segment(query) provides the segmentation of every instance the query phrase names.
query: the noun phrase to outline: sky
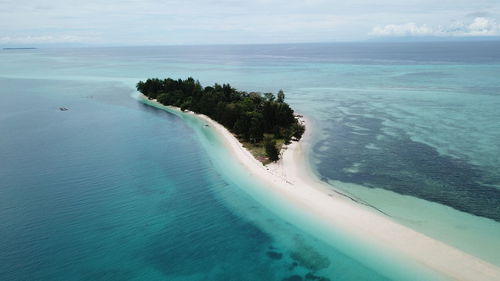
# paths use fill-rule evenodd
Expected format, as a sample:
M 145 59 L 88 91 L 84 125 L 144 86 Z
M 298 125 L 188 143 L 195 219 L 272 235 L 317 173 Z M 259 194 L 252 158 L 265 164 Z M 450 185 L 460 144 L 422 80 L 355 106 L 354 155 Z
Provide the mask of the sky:
M 350 41 L 427 38 L 494 38 L 500 36 L 500 0 L 273 0 L 242 1 L 238 0 L 99 0 L 0 0 L 0 45 L 72 44 L 103 45 L 171 45 L 194 44 L 243 44 Z

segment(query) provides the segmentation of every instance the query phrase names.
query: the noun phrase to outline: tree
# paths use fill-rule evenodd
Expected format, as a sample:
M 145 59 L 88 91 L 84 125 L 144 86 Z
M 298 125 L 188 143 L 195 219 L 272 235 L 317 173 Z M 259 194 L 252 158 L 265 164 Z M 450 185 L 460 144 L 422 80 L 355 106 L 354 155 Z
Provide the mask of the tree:
M 267 101 L 272 102 L 275 100 L 275 97 L 273 93 L 264 93 L 264 97 L 265 97 Z
M 278 103 L 275 109 L 275 114 L 276 124 L 282 127 L 288 127 L 292 124 L 298 121 L 294 118 L 293 111 L 289 106 L 288 104 L 284 103 Z
M 183 111 L 190 109 L 191 103 L 191 101 L 189 100 L 185 100 L 187 101 L 184 101 L 180 107 L 182 112 Z
M 245 139 L 248 139 L 249 133 L 248 135 L 248 130 L 250 126 L 250 120 L 248 115 L 246 114 L 242 114 L 236 121 L 233 128 L 233 132 L 241 136 Z
M 283 90 L 280 89 L 277 95 L 277 102 L 279 103 L 283 103 L 285 99 L 285 95 L 283 91 Z
M 145 83 L 143 81 L 139 81 L 136 85 L 137 90 L 140 92 L 145 92 L 145 87 L 144 89 Z
M 252 143 L 256 143 L 261 141 L 263 137 L 264 131 L 264 120 L 262 114 L 257 112 L 253 112 L 248 115 L 252 116 L 250 118 L 250 126 L 248 130 L 248 131 L 249 138 Z
M 277 148 L 276 147 L 276 141 L 273 139 L 269 137 L 266 137 L 264 140 L 264 147 L 267 155 L 272 162 L 277 161 L 279 158 L 279 152 Z
M 164 105 L 170 105 L 169 98 L 169 97 L 166 93 L 162 93 L 158 95 L 157 100 L 160 103 Z
M 184 80 L 168 78 L 164 79 L 153 78 L 138 82 L 136 86 L 139 91 L 150 99 L 156 99 L 160 104 L 177 106 L 184 110 L 192 110 L 193 112 L 205 114 L 227 128 L 242 139 L 257 146 L 264 144 L 266 153 L 273 162 L 279 158 L 279 152 L 275 142 L 283 140 L 288 143 L 294 138 L 300 138 L 305 129 L 294 116 L 294 111 L 285 101 L 285 95 L 282 89 L 276 95 L 272 93 L 247 92 L 234 89 L 228 84 L 215 84 L 211 86 L 203 87 L 198 81 L 190 77 Z M 263 139 L 265 134 L 267 138 Z
M 292 129 L 294 130 L 293 136 L 297 139 L 300 139 L 305 131 L 305 126 L 297 122 L 292 125 Z

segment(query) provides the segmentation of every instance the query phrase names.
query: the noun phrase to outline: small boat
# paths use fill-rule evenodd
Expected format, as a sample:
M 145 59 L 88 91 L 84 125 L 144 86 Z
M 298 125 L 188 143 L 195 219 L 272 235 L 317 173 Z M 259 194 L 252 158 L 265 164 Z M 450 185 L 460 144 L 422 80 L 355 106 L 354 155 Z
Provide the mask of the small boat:
M 69 109 L 64 107 L 59 107 L 59 110 L 62 111 L 66 111 Z

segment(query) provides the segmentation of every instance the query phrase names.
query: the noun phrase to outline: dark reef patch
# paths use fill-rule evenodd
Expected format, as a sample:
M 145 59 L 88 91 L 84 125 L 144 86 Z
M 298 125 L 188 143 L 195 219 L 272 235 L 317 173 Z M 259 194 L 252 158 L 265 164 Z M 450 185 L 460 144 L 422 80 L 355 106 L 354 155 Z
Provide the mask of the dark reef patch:
M 291 251 L 290 256 L 293 260 L 297 262 L 298 265 L 312 271 L 317 271 L 329 267 L 331 262 L 328 258 L 324 256 L 320 253 L 314 248 L 308 245 L 298 236 L 295 240 L 295 245 L 293 251 Z
M 323 130 L 328 134 L 325 138 L 314 145 L 313 150 L 319 161 L 318 170 L 322 178 L 357 184 L 369 187 L 387 189 L 404 195 L 408 195 L 443 204 L 468 213 L 500 221 L 500 190 L 491 186 L 495 184 L 495 177 L 489 174 L 479 167 L 469 163 L 466 159 L 462 159 L 440 154 L 436 149 L 426 144 L 414 141 L 402 130 L 391 128 L 390 135 L 384 131 L 383 119 L 361 116 L 366 112 L 359 106 L 344 104 L 355 112 L 359 110 L 359 114 L 352 115 L 344 114 L 343 118 L 332 119 L 325 123 L 329 124 L 328 130 Z M 397 122 L 394 117 L 377 113 L 377 116 Z M 378 149 L 367 149 L 369 145 L 373 145 Z
M 309 280 L 324 281 L 330 281 L 330 279 L 328 278 L 316 275 L 314 273 L 310 272 L 305 275 L 305 280 Z
M 299 275 L 293 275 L 288 277 L 287 277 L 282 280 L 284 281 L 301 281 L 304 279 Z
M 266 255 L 270 258 L 274 260 L 278 260 L 282 259 L 283 255 L 284 254 L 277 252 L 273 251 L 269 251 L 265 253 L 267 254 Z

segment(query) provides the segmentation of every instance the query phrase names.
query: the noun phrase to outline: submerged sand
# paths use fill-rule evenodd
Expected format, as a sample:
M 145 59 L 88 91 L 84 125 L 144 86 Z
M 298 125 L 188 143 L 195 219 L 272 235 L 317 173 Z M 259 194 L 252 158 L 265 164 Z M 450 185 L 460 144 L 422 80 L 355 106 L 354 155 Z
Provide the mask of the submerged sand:
M 282 150 L 281 158 L 278 162 L 265 166 L 243 147 L 239 141 L 223 126 L 204 115 L 189 113 L 209 124 L 216 132 L 238 162 L 256 179 L 263 183 L 272 192 L 277 193 L 282 198 L 287 200 L 298 208 L 303 208 L 326 224 L 342 230 L 378 247 L 387 249 L 394 253 L 401 255 L 423 266 L 454 280 L 500 280 L 500 268 L 450 246 L 440 241 L 431 238 L 398 223 L 380 213 L 375 212 L 337 192 L 332 192 L 333 187 L 321 181 L 310 171 L 303 147 L 303 141 L 311 136 L 311 125 L 309 121 L 302 119 L 306 124 L 306 133 L 300 142 L 293 142 Z M 179 108 L 168 107 L 175 110 Z

